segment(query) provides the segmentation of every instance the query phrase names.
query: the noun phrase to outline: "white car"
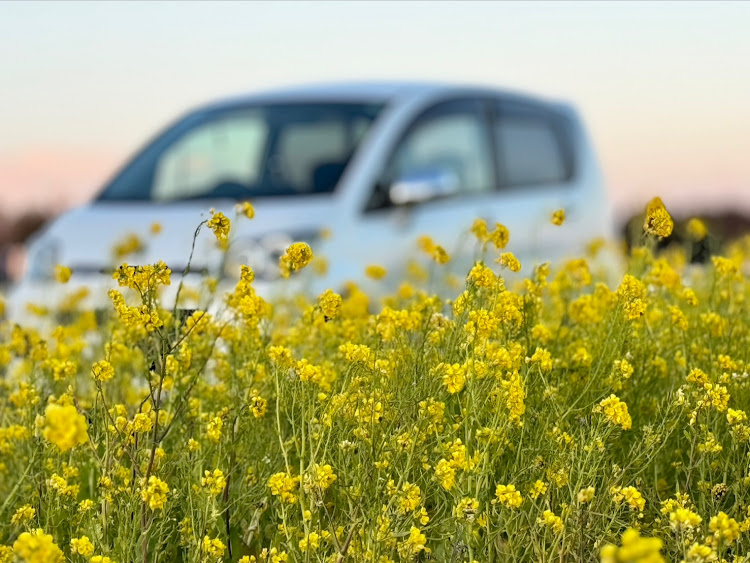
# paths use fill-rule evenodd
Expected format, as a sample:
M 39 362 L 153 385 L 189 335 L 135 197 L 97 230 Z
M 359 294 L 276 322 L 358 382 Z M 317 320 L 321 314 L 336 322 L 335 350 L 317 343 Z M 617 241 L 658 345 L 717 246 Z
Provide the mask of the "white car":
M 229 99 L 191 111 L 154 138 L 104 187 L 94 201 L 59 217 L 34 238 L 29 248 L 27 273 L 9 298 L 9 305 L 18 312 L 29 302 L 50 306 L 78 286 L 90 287 L 94 299 L 107 298 L 104 289 L 112 286 L 111 270 L 119 263 L 111 248 L 131 233 L 143 240 L 142 248 L 120 260 L 139 265 L 163 259 L 176 275 L 183 270 L 190 254 L 194 229 L 212 208 L 233 218 L 236 203 L 249 200 L 256 209 L 256 218 L 233 220 L 230 250 L 219 253 L 213 234 L 204 227 L 197 241 L 191 270 L 238 276 L 240 263 L 250 264 L 263 291 L 278 287 L 278 257 L 290 241 L 303 240 L 329 259 L 328 275 L 307 282 L 309 290 L 340 287 L 346 279 L 361 280 L 367 265 L 378 264 L 397 272 L 415 249 L 415 240 L 426 233 L 450 252 L 462 252 L 458 246 L 476 217 L 505 224 L 512 234 L 509 249 L 524 260 L 557 258 L 577 251 L 590 239 L 611 234 L 610 210 L 598 163 L 582 121 L 572 106 L 492 89 L 428 83 L 357 83 L 295 88 Z M 66 287 L 53 282 L 54 265 L 67 265 L 74 273 Z M 562 207 L 568 215 L 563 229 L 550 224 L 551 212 Z M 149 233 L 155 222 L 162 226 L 159 235 Z

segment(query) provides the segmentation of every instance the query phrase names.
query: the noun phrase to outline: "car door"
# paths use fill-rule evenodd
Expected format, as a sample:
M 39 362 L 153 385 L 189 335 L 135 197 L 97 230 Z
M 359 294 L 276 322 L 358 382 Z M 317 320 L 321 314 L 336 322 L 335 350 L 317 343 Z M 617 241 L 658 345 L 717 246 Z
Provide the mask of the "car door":
M 409 123 L 390 151 L 357 225 L 358 236 L 354 237 L 365 252 L 347 251 L 361 274 L 367 264 L 380 264 L 392 271 L 391 279 L 401 278 L 406 261 L 418 255 L 416 239 L 425 234 L 453 254 L 466 240 L 465 234 L 476 217 L 487 215 L 497 192 L 497 171 L 494 163 L 489 115 L 491 106 L 488 100 L 480 98 L 458 98 L 437 102 L 426 108 Z M 394 187 L 405 184 L 414 185 L 414 179 L 426 174 L 430 177 L 449 179 L 448 185 L 417 199 L 394 197 Z
M 586 231 L 582 222 L 585 218 L 580 209 L 581 190 L 578 185 L 579 174 L 573 125 L 565 116 L 542 104 L 504 98 L 497 101 L 493 125 L 495 156 L 499 173 L 499 191 L 495 214 L 497 220 L 506 224 L 511 230 L 510 248 L 529 263 L 548 261 L 572 251 Z M 551 214 L 558 209 L 565 209 L 567 217 L 564 229 L 551 224 Z

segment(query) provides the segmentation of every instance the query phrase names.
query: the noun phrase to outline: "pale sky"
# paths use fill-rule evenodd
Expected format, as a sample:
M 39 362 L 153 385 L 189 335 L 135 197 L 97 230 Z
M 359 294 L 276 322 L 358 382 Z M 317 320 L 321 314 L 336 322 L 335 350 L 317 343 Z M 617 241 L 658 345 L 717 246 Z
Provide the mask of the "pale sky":
M 529 2 L 524 4 L 479 2 L 266 2 L 173 2 L 60 2 L 0 3 L 0 209 L 62 205 L 83 200 L 152 135 L 185 110 L 218 97 L 286 84 L 353 79 L 435 79 L 495 85 L 572 101 L 580 108 L 593 136 L 612 197 L 619 207 L 638 205 L 657 193 L 674 208 L 723 202 L 750 204 L 750 3 Z

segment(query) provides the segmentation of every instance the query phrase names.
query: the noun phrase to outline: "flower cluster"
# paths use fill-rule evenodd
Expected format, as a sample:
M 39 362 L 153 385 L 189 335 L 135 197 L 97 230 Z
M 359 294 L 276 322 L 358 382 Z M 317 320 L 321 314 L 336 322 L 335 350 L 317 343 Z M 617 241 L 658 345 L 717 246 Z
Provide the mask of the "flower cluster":
M 695 264 L 692 245 L 709 237 L 706 223 L 691 220 L 681 241 L 670 241 L 674 223 L 658 198 L 645 210 L 643 244 L 620 256 L 621 270 L 599 255 L 622 250 L 594 240 L 583 257 L 556 263 L 534 263 L 504 225 L 475 220 L 461 242 L 474 255 L 450 254 L 428 236 L 420 237 L 416 256 L 404 269 L 374 265 L 363 272 L 379 293 L 370 295 L 353 281 L 315 294 L 294 294 L 291 287 L 319 288 L 319 259 L 305 242 L 292 243 L 280 259 L 281 274 L 296 281 L 277 280 L 280 294 L 266 300 L 256 288 L 254 267 L 266 277 L 266 264 L 240 265 L 230 292 L 213 267 L 175 279 L 166 263 L 118 266 L 109 311 L 80 310 L 81 294 L 76 289 L 55 309 L 34 308 L 51 326 L 40 329 L 0 320 L 0 563 L 76 561 L 98 563 L 151 560 L 214 563 L 484 561 L 734 562 L 750 557 L 750 410 L 750 307 L 750 236 L 726 245 L 703 264 Z M 210 228 L 225 251 L 230 245 L 230 220 L 215 211 L 200 227 Z M 121 258 L 142 248 L 159 227 L 128 235 L 113 253 Z M 564 210 L 547 210 L 541 229 L 568 229 Z M 256 210 L 248 203 L 237 205 L 235 220 L 252 219 Z M 59 267 L 60 282 L 70 273 Z

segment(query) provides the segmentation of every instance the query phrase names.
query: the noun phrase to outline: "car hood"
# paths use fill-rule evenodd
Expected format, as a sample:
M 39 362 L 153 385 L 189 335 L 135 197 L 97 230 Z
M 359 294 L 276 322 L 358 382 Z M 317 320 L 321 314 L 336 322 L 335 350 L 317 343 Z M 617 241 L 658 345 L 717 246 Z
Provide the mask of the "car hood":
M 53 257 L 56 263 L 61 263 L 81 272 L 94 272 L 108 269 L 121 263 L 142 264 L 163 260 L 174 270 L 183 269 L 193 251 L 192 269 L 213 268 L 222 262 L 224 256 L 214 235 L 206 225 L 202 226 L 193 246 L 193 240 L 197 227 L 211 216 L 210 208 L 224 213 L 231 221 L 230 248 L 246 246 L 262 239 L 282 235 L 289 240 L 303 240 L 311 244 L 321 231 L 340 215 L 332 198 L 309 197 L 303 201 L 277 200 L 258 201 L 255 205 L 255 218 L 249 219 L 235 211 L 235 202 L 191 202 L 166 205 L 162 204 L 96 203 L 67 212 L 51 224 L 31 247 L 30 262 L 41 252 Z M 128 243 L 137 250 L 125 254 Z

